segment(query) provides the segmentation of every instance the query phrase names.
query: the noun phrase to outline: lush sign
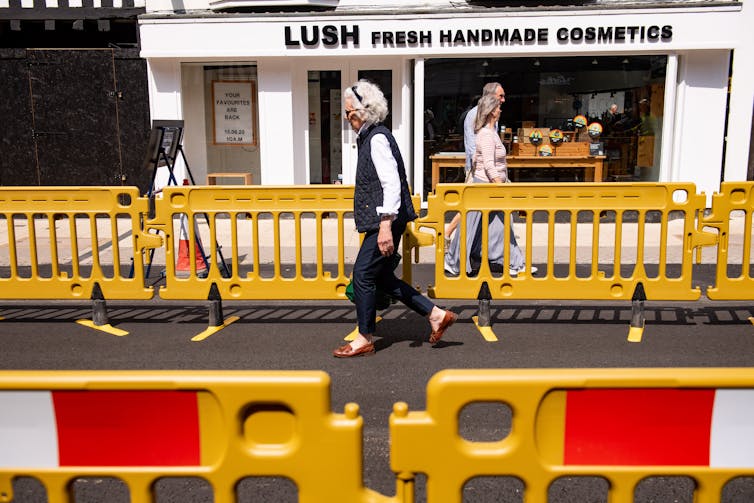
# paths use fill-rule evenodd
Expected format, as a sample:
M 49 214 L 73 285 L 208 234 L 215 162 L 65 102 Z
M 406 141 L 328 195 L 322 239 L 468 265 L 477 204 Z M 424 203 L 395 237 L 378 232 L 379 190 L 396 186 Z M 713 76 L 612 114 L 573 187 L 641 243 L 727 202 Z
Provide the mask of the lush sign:
M 546 44 L 552 40 L 562 43 L 578 44 L 583 43 L 610 44 L 615 43 L 639 43 L 666 42 L 672 40 L 673 30 L 671 25 L 613 26 L 563 27 L 552 30 L 548 28 L 483 28 L 420 30 L 375 30 L 368 32 L 362 40 L 362 31 L 359 25 L 303 25 L 296 27 L 287 25 L 283 28 L 286 48 L 316 48 L 321 46 L 329 48 L 358 47 L 365 42 L 374 47 L 379 46 L 387 48 L 414 47 L 427 47 L 436 44 L 443 47 L 537 45 Z

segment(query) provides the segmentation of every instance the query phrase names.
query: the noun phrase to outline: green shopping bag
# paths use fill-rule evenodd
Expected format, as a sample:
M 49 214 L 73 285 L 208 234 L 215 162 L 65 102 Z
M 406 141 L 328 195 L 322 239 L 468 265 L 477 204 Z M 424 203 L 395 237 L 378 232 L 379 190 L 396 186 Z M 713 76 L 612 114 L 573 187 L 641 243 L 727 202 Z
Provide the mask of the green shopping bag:
M 378 288 L 376 290 L 376 301 L 375 303 L 377 310 L 383 310 L 389 307 L 389 306 L 396 301 L 389 295 Z M 348 299 L 353 303 L 355 299 L 353 288 L 353 281 L 351 280 L 346 287 L 345 294 Z M 393 271 L 397 267 L 400 262 L 401 258 L 400 254 L 394 253 L 390 258 Z

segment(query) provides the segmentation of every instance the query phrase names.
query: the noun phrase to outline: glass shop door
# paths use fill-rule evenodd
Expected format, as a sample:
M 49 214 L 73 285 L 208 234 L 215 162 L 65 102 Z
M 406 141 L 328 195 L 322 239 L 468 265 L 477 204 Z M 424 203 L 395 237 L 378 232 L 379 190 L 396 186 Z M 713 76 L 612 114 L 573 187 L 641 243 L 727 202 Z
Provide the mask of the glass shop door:
M 354 184 L 357 156 L 356 134 L 343 117 L 342 89 L 361 79 L 369 79 L 381 88 L 387 99 L 390 113 L 384 122 L 387 127 L 392 129 L 393 107 L 394 103 L 393 96 L 397 89 L 394 76 L 398 75 L 396 62 L 387 62 L 383 65 L 366 65 L 360 67 L 344 62 L 340 65 L 331 65 L 332 69 L 312 70 L 307 71 L 308 85 L 308 126 L 309 184 L 331 184 L 335 183 Z

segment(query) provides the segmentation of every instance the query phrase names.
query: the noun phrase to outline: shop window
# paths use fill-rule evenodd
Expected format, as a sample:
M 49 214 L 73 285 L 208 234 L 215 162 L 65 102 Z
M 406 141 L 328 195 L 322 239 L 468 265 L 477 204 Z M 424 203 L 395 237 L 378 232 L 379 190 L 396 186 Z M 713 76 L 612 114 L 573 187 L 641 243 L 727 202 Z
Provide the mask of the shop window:
M 543 134 L 543 143 L 551 145 L 543 152 L 555 156 L 603 156 L 603 180 L 627 180 L 658 181 L 667 56 L 626 56 L 445 59 L 428 60 L 425 65 L 425 180 L 431 180 L 431 156 L 439 152 L 460 152 L 464 151 L 462 114 L 475 104 L 486 82 L 499 82 L 506 90 L 506 101 L 502 106 L 499 124 L 507 129 L 502 138 L 510 156 L 535 156 L 541 153 L 539 146 L 529 145 L 528 136 L 535 128 Z M 516 168 L 509 173 L 514 181 L 575 181 L 584 179 L 584 173 L 574 170 Z M 450 169 L 442 170 L 441 182 L 463 181 L 463 170 L 459 167 L 457 174 Z M 563 133 L 563 140 L 556 144 L 550 142 L 548 133 L 557 129 Z M 598 124 L 602 132 L 598 136 L 589 134 L 589 124 Z M 582 128 L 573 119 L 578 116 L 586 117 L 586 125 Z
M 257 70 L 255 65 L 212 65 L 184 64 L 181 71 L 184 118 L 184 150 L 197 184 L 227 185 L 232 184 L 259 184 L 261 179 L 258 129 Z

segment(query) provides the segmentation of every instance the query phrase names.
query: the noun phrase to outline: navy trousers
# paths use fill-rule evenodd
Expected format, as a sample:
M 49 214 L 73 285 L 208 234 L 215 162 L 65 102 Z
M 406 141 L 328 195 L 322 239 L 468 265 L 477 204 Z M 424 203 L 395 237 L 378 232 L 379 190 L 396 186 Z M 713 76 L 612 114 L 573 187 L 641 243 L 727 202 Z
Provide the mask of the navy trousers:
M 375 333 L 376 317 L 376 290 L 377 286 L 385 293 L 398 300 L 422 316 L 426 316 L 432 311 L 434 304 L 411 286 L 395 276 L 391 257 L 382 256 L 378 247 L 378 230 L 367 232 L 358 253 L 353 270 L 354 301 L 356 306 L 359 332 L 363 334 L 371 334 Z M 393 243 L 397 251 L 403 233 L 406 226 L 394 223 L 392 227 Z

